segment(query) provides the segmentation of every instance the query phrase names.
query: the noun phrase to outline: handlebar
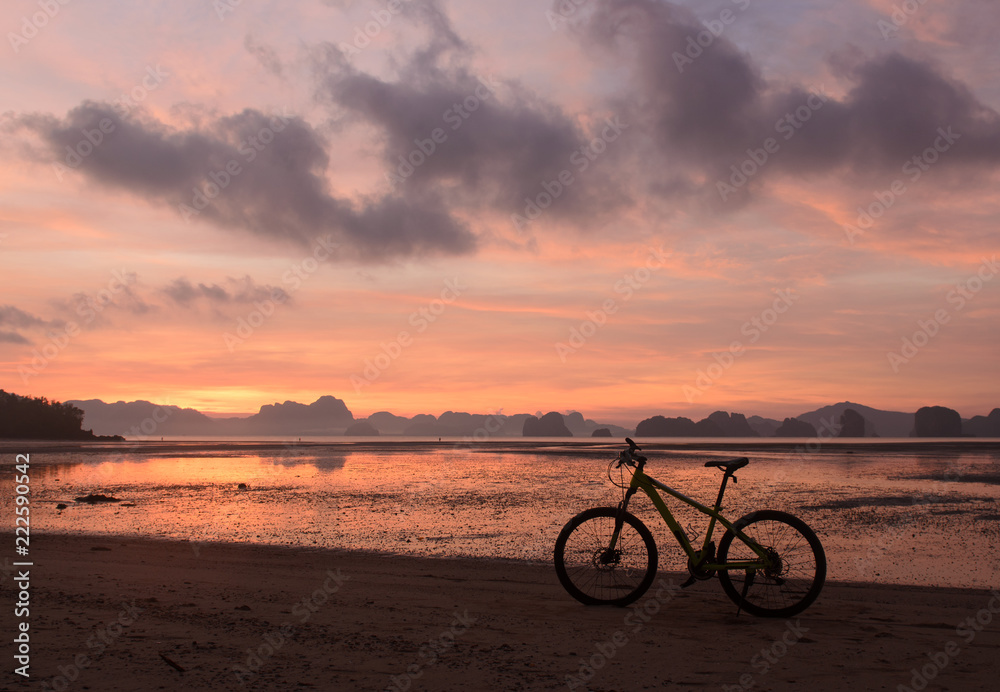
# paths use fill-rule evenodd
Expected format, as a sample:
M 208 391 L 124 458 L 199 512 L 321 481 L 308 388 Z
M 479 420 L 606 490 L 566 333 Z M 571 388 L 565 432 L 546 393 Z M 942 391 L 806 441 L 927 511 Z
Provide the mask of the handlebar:
M 622 451 L 619 455 L 617 467 L 624 465 L 635 466 L 637 461 L 640 465 L 647 461 L 647 457 L 634 453 L 642 449 L 637 446 L 633 440 L 629 438 L 624 439 L 629 445 L 628 449 Z

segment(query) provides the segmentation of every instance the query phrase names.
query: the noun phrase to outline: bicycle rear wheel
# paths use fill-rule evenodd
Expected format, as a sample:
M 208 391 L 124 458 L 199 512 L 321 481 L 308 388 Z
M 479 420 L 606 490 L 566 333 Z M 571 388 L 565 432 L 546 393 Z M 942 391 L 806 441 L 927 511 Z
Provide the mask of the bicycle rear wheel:
M 719 575 L 724 591 L 741 608 L 754 615 L 768 617 L 790 617 L 801 612 L 814 602 L 821 590 L 826 577 L 826 557 L 819 538 L 802 520 L 792 515 L 774 510 L 762 510 L 746 515 L 733 525 L 766 550 L 775 562 L 774 568 L 767 570 L 720 570 Z M 755 560 L 759 557 L 730 530 L 726 532 L 719 543 L 718 563 Z
M 628 512 L 624 514 L 622 528 L 614 550 L 609 550 L 618 511 L 614 506 L 588 509 L 574 517 L 564 526 L 555 543 L 554 558 L 556 572 L 564 588 L 576 599 L 587 605 L 603 604 L 625 606 L 640 598 L 649 588 L 655 577 L 658 555 L 652 534 L 640 520 Z

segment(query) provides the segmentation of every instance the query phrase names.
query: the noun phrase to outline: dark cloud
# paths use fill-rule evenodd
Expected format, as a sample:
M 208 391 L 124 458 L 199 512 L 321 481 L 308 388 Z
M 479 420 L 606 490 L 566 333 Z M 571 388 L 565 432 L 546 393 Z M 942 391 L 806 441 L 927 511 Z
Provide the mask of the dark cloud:
M 210 286 L 200 283 L 196 286 L 184 278 L 179 278 L 163 289 L 164 293 L 173 300 L 182 305 L 187 305 L 198 298 L 205 297 L 209 299 L 224 302 L 229 301 L 229 294 L 223 289 L 215 285 Z
M 46 320 L 24 311 L 12 305 L 0 305 L 0 326 L 16 328 L 22 328 L 38 326 L 44 326 L 49 324 Z
M 929 63 L 898 54 L 838 56 L 829 63 L 846 94 L 838 99 L 811 91 L 823 87 L 768 81 L 752 58 L 730 41 L 725 28 L 715 36 L 690 9 L 654 0 L 592 0 L 571 16 L 571 28 L 603 75 L 622 75 L 619 91 L 573 114 L 513 81 L 474 69 L 474 48 L 461 37 L 435 0 L 415 0 L 403 4 L 400 20 L 418 24 L 427 39 L 408 54 L 389 53 L 389 69 L 376 75 L 359 70 L 348 54 L 328 43 L 311 51 L 318 101 L 328 108 L 338 137 L 373 132 L 382 173 L 391 180 L 390 192 L 362 195 L 331 191 L 326 171 L 332 164 L 323 138 L 305 121 L 295 115 L 273 116 L 251 108 L 226 117 L 198 116 L 181 129 L 137 116 L 122 117 L 109 104 L 85 102 L 61 119 L 50 115 L 15 115 L 15 126 L 34 132 L 43 144 L 33 157 L 74 166 L 89 180 L 174 207 L 184 219 L 309 247 L 320 234 L 329 234 L 344 247 L 342 257 L 370 260 L 475 252 L 481 238 L 468 226 L 485 213 L 517 214 L 564 173 L 571 177 L 546 214 L 586 229 L 631 206 L 633 189 L 667 198 L 718 197 L 716 185 L 769 137 L 781 146 L 739 194 L 744 196 L 772 176 L 849 174 L 863 187 L 866 176 L 897 174 L 903 162 L 933 144 L 940 128 L 949 128 L 961 137 L 941 166 L 995 165 L 1000 159 L 1000 117 L 964 86 Z M 248 34 L 244 47 L 275 75 L 283 74 L 276 52 Z M 175 300 L 211 299 L 210 286 L 174 285 Z M 610 118 L 626 127 L 621 141 L 600 141 Z M 96 133 L 104 140 L 93 147 L 83 133 Z M 741 2 L 728 8 L 739 23 Z M 99 133 L 101 122 L 113 124 L 113 132 Z M 794 124 L 800 112 L 808 113 L 808 122 Z
M 143 316 L 154 312 L 159 309 L 158 305 L 148 302 L 135 286 L 129 285 L 122 286 L 118 285 L 113 290 L 103 289 L 93 294 L 81 291 L 73 294 L 71 300 L 67 303 L 61 304 L 57 302 L 56 306 L 61 309 L 71 309 L 74 314 L 82 317 L 89 322 L 100 316 L 102 323 L 113 311 L 119 311 L 134 316 Z
M 219 304 L 238 303 L 251 303 L 270 299 L 286 302 L 291 298 L 284 289 L 267 285 L 257 285 L 248 274 L 239 280 L 228 276 L 226 280 L 227 288 L 217 284 L 193 283 L 183 277 L 176 279 L 163 289 L 163 292 L 175 302 L 186 307 L 198 299 L 204 299 L 211 303 Z
M 690 180 L 714 189 L 716 179 L 728 177 L 729 167 L 747 159 L 746 148 L 759 148 L 766 138 L 773 138 L 780 148 L 749 187 L 774 174 L 830 174 L 847 169 L 856 176 L 899 174 L 902 163 L 932 146 L 942 127 L 960 135 L 953 149 L 940 158 L 944 167 L 1000 163 L 1000 114 L 980 102 L 966 86 L 942 73 L 933 64 L 895 53 L 873 57 L 855 56 L 850 60 L 832 59 L 831 69 L 849 88 L 841 101 L 825 95 L 820 87 L 768 83 L 751 57 L 738 49 L 727 37 L 725 28 L 715 37 L 690 10 L 655 0 L 597 0 L 591 12 L 573 26 L 583 45 L 626 66 L 631 79 L 618 96 L 630 119 L 655 142 L 660 162 L 670 162 L 663 179 L 682 167 Z M 690 187 L 673 180 L 659 189 L 686 190 Z M 733 3 L 733 22 L 740 22 L 740 3 Z M 809 116 L 804 120 L 795 117 L 796 112 Z
M 392 58 L 393 76 L 380 78 L 357 70 L 342 51 L 328 44 L 313 51 L 319 100 L 332 109 L 339 133 L 352 134 L 351 123 L 375 129 L 385 176 L 393 178 L 389 192 L 347 196 L 331 191 L 326 170 L 331 164 L 325 142 L 311 126 L 295 115 L 272 116 L 250 108 L 224 118 L 201 113 L 181 129 L 139 115 L 121 116 L 109 103 L 85 102 L 61 119 L 50 115 L 14 115 L 14 126 L 34 132 L 42 143 L 33 158 L 73 167 L 91 181 L 173 207 L 189 223 L 203 223 L 309 246 L 319 234 L 330 234 L 343 245 L 343 257 L 375 261 L 414 256 L 472 253 L 480 239 L 467 224 L 489 210 L 505 216 L 524 212 L 526 201 L 555 188 L 558 199 L 546 213 L 588 226 L 630 203 L 617 179 L 615 163 L 627 149 L 598 138 L 609 131 L 606 118 L 616 115 L 604 107 L 579 119 L 518 84 L 472 69 L 473 52 L 434 0 L 414 0 L 403 5 L 405 19 L 426 29 L 427 39 L 408 55 Z M 282 66 L 274 51 L 249 34 L 244 47 L 274 74 L 281 74 Z M 600 165 L 593 165 L 593 142 L 599 147 Z M 85 132 L 103 140 L 94 147 Z M 573 184 L 554 183 L 561 177 Z
M 894 53 L 867 61 L 848 71 L 845 76 L 856 84 L 843 103 L 843 117 L 849 124 L 841 142 L 852 158 L 861 162 L 879 162 L 894 166 L 929 146 L 939 128 L 952 128 L 963 140 L 946 158 L 953 163 L 1000 163 L 1000 114 L 979 102 L 966 86 L 939 73 L 932 65 Z
M 715 38 L 708 48 L 688 44 L 689 37 L 694 41 L 706 29 L 688 9 L 650 0 L 612 0 L 598 2 L 587 22 L 577 27 L 585 47 L 630 60 L 631 92 L 623 95 L 633 118 L 653 133 L 661 144 L 669 146 L 673 155 L 684 154 L 696 160 L 728 152 L 756 134 L 764 107 L 762 96 L 764 81 L 747 57 L 724 38 Z
M 46 320 L 12 305 L 0 305 L 0 343 L 31 344 L 32 342 L 16 330 L 49 327 L 58 327 L 64 324 L 61 320 Z
M 508 209 L 569 166 L 570 156 L 586 142 L 570 120 L 553 109 L 545 109 L 525 103 L 502 105 L 498 93 L 502 85 L 467 74 L 426 74 L 422 85 L 406 81 L 388 82 L 360 73 L 341 74 L 329 77 L 324 85 L 331 99 L 363 121 L 377 126 L 384 141 L 383 156 L 386 169 L 416 196 L 447 183 L 456 186 L 451 196 L 470 204 L 480 201 Z M 418 149 L 423 144 L 425 151 L 435 150 L 424 157 Z M 434 131 L 440 132 L 439 142 L 432 141 Z
M 328 46 L 315 52 L 314 60 L 318 78 L 318 100 L 333 107 L 347 121 L 375 127 L 385 170 L 404 199 L 420 199 L 429 194 L 444 200 L 449 208 L 476 210 L 491 209 L 506 214 L 523 211 L 525 197 L 534 198 L 564 171 L 572 173 L 575 182 L 560 193 L 559 203 L 551 206 L 550 214 L 589 220 L 628 202 L 607 166 L 595 166 L 585 174 L 573 158 L 607 126 L 599 116 L 593 128 L 582 127 L 563 110 L 515 82 L 475 71 L 471 66 L 472 49 L 456 34 L 444 12 L 434 2 L 415 2 L 403 10 L 426 27 L 429 37 L 425 45 L 395 62 L 395 74 L 390 78 L 377 77 L 357 70 L 343 53 Z M 610 145 L 606 154 L 601 144 L 604 159 L 616 158 Z
M 20 334 L 16 332 L 0 331 L 0 342 L 6 343 L 25 344 L 30 344 L 31 342 Z
M 157 121 L 122 118 L 109 104 L 86 102 L 61 119 L 50 116 L 29 115 L 16 118 L 16 126 L 36 132 L 48 149 L 47 160 L 73 166 L 96 183 L 128 191 L 173 207 L 190 223 L 206 221 L 220 227 L 244 231 L 310 246 L 317 235 L 329 233 L 356 257 L 375 261 L 402 256 L 463 253 L 474 250 L 477 239 L 462 223 L 453 219 L 434 194 L 404 200 L 392 195 L 353 202 L 330 195 L 325 173 L 329 160 L 322 142 L 309 125 L 295 116 L 271 116 L 252 109 L 177 131 Z M 89 146 L 83 132 L 89 132 L 96 141 L 102 122 L 108 131 L 97 146 Z M 74 151 L 87 154 L 75 157 Z

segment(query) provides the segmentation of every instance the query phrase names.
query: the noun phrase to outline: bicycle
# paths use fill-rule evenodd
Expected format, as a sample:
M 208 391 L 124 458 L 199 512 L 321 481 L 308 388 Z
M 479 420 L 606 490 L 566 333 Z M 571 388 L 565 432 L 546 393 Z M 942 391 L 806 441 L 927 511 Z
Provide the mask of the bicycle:
M 635 469 L 619 506 L 590 508 L 572 518 L 561 530 L 554 547 L 554 563 L 559 580 L 570 595 L 585 604 L 626 606 L 641 597 L 653 582 L 657 569 L 658 551 L 650 530 L 628 510 L 629 501 L 640 489 L 648 496 L 688 557 L 689 578 L 681 588 L 718 576 L 724 591 L 738 606 L 737 615 L 743 610 L 762 617 L 790 617 L 803 611 L 815 601 L 826 580 L 826 557 L 820 540 L 804 521 L 790 514 L 774 510 L 755 510 L 732 523 L 721 514 L 723 496 L 730 476 L 737 483 L 735 472 L 750 463 L 746 457 L 704 463 L 725 471 L 714 507 L 708 507 L 645 474 L 646 457 L 636 453 L 642 450 L 627 437 L 628 448 L 611 461 L 624 477 L 625 467 Z M 658 489 L 711 517 L 701 549 L 696 550 L 662 498 Z M 727 530 L 716 549 L 712 536 L 717 521 Z

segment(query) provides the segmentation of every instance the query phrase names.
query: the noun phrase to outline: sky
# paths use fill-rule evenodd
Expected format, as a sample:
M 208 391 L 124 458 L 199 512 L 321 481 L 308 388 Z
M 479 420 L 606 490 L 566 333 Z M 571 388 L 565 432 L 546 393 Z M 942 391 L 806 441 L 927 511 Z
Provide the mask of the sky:
M 449 0 L 177 0 L 158 2 L 17 0 L 0 12 L 0 320 L 0 389 L 53 399 L 148 400 L 223 414 L 255 412 L 261 404 L 336 395 L 359 417 L 373 413 L 581 411 L 587 417 L 630 426 L 653 414 L 702 418 L 716 409 L 783 418 L 843 400 L 894 411 L 944 404 L 971 418 L 998 406 L 1000 82 L 1000 5 L 992 1 L 791 0 L 484 2 Z

